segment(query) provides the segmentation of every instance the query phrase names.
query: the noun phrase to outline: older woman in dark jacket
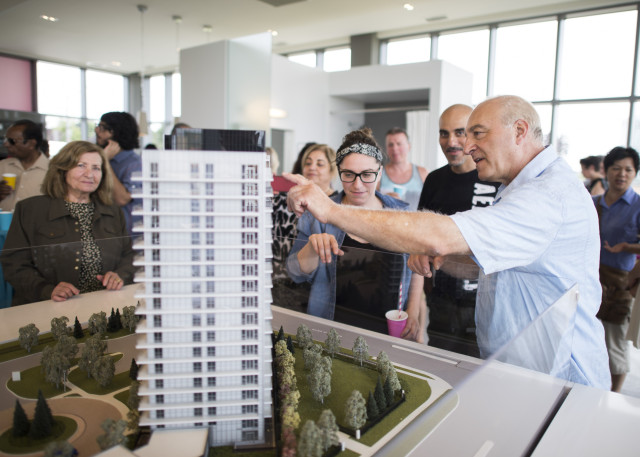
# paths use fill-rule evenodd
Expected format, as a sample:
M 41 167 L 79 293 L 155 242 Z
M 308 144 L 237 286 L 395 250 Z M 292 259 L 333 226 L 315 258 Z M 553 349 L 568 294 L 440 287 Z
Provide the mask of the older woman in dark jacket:
M 13 218 L 0 259 L 6 279 L 16 289 L 12 306 L 46 300 L 63 301 L 77 294 L 103 289 L 120 290 L 124 284 L 132 282 L 134 270 L 132 265 L 133 251 L 121 209 L 113 204 L 111 196 L 112 177 L 103 150 L 97 145 L 82 141 L 75 141 L 66 145 L 52 158 L 42 186 L 43 195 L 23 200 L 16 206 Z

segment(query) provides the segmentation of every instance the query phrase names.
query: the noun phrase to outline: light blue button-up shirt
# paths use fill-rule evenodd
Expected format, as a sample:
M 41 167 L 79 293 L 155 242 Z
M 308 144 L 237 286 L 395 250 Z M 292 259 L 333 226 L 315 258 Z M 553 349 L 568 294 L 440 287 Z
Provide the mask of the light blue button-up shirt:
M 476 307 L 477 340 L 484 357 L 491 355 L 516 337 L 576 283 L 579 290 L 577 311 L 571 313 L 558 341 L 551 336 L 558 333 L 553 319 L 543 319 L 535 323 L 535 345 L 527 356 L 564 358 L 555 362 L 551 374 L 571 381 L 609 390 L 610 379 L 603 327 L 595 316 L 601 300 L 601 290 L 598 273 L 600 247 L 597 215 L 590 197 L 579 180 L 563 159 L 559 158 L 550 145 L 528 163 L 508 186 L 501 186 L 493 206 L 459 213 L 452 216 L 482 270 L 480 277 Z M 518 365 L 535 368 L 538 364 L 528 359 L 516 361 Z

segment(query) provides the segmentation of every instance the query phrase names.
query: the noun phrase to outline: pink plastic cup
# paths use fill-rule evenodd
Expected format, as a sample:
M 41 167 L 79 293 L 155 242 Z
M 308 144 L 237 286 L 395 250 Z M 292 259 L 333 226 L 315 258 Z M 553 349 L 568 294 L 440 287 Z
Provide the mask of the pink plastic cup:
M 389 335 L 396 337 L 400 337 L 405 327 L 407 322 L 408 314 L 404 311 L 399 311 L 396 309 L 388 311 L 385 315 L 387 320 L 388 327 L 388 331 Z

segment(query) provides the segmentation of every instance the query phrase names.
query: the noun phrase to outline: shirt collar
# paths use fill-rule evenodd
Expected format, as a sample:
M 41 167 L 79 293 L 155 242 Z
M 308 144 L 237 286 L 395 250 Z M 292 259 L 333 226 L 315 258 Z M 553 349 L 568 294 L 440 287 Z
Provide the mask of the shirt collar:
M 558 156 L 553 145 L 548 145 L 541 151 L 528 163 L 525 166 L 512 181 L 508 186 L 501 185 L 496 196 L 496 200 L 502 198 L 510 189 L 514 189 L 542 174 L 547 167 L 553 162 L 558 159 Z

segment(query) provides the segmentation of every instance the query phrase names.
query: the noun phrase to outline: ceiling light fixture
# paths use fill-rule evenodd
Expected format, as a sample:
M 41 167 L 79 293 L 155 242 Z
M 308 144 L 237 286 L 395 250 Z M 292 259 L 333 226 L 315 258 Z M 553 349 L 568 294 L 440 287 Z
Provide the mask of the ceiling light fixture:
M 268 32 L 270 32 L 273 37 L 277 37 L 278 36 L 278 32 L 275 30 L 270 30 L 272 29 L 268 30 Z
M 439 21 L 447 19 L 447 16 L 445 15 L 441 15 L 439 16 L 434 16 L 427 18 L 426 19 L 427 22 Z
M 45 15 L 44 14 L 40 16 L 40 18 L 46 21 L 51 22 L 57 22 L 59 19 L 56 17 Z
M 207 42 L 210 42 L 211 39 L 212 27 L 211 25 L 203 25 L 202 27 L 202 31 L 206 34 L 207 40 Z
M 413 5 L 409 3 L 405 3 L 403 6 L 404 9 L 408 11 L 412 11 L 414 10 L 414 6 Z
M 179 52 L 180 50 L 180 41 L 179 39 L 180 25 L 182 22 L 182 17 L 178 15 L 173 15 L 172 18 L 176 26 L 176 51 Z

